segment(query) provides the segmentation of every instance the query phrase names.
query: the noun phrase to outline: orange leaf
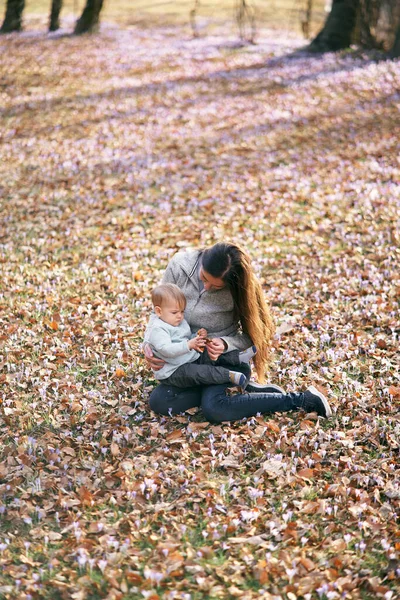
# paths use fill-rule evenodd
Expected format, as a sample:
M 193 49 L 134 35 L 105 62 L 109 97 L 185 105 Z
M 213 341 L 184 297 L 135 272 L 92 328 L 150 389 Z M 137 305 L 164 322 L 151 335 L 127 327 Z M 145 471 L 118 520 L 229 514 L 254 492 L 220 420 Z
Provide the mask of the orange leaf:
M 316 566 L 313 561 L 305 557 L 303 557 L 300 559 L 300 563 L 304 566 L 307 571 L 311 571 L 315 570 Z
M 44 325 L 50 329 L 54 331 L 58 331 L 59 327 L 59 326 L 58 322 L 53 319 L 51 321 L 47 319 L 44 320 Z
M 167 556 L 168 563 L 173 563 L 174 567 L 176 568 L 182 564 L 184 563 L 184 556 L 177 551 L 174 551 Z
M 125 577 L 129 583 L 136 584 L 138 584 L 142 583 L 143 579 L 143 578 L 140 574 L 140 573 L 132 571 L 129 571 L 125 572 Z
M 400 387 L 398 387 L 391 385 L 388 390 L 390 395 L 394 397 L 399 397 L 400 395 Z
M 300 425 L 300 429 L 305 429 L 305 430 L 316 427 L 316 423 L 310 420 L 306 419 L 305 419 L 301 421 Z
M 126 376 L 126 374 L 124 370 L 120 368 L 117 368 L 115 372 L 115 376 L 118 378 L 121 378 Z
M 92 494 L 86 487 L 82 486 L 79 490 L 78 492 L 80 500 L 83 505 L 92 505 L 93 501 L 93 496 Z
M 303 468 L 305 469 L 301 469 L 297 474 L 298 476 L 306 479 L 310 479 L 314 477 L 314 470 L 309 468 Z
M 87 415 L 85 419 L 86 423 L 91 424 L 95 423 L 98 419 L 99 418 L 99 414 L 94 410 L 91 410 Z
M 280 432 L 280 428 L 276 423 L 275 421 L 269 421 L 265 424 L 267 428 L 276 433 L 278 433 Z
M 311 456 L 313 460 L 317 463 L 320 463 L 323 459 L 321 455 L 314 451 Z
M 269 574 L 267 570 L 263 569 L 264 570 L 261 570 L 259 574 L 258 579 L 261 585 L 263 585 L 269 582 Z
M 182 431 L 179 429 L 173 431 L 166 436 L 166 440 L 169 441 L 178 440 L 176 439 L 182 438 Z

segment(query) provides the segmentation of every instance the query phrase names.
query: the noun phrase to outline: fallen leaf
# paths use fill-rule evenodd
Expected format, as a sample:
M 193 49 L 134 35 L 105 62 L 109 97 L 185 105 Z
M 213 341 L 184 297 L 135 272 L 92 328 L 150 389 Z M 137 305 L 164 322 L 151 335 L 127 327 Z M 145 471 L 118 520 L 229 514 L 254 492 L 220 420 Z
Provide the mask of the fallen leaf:
M 298 476 L 304 479 L 312 479 L 314 476 L 314 470 L 310 468 L 303 468 L 305 469 L 300 469 L 297 473 Z

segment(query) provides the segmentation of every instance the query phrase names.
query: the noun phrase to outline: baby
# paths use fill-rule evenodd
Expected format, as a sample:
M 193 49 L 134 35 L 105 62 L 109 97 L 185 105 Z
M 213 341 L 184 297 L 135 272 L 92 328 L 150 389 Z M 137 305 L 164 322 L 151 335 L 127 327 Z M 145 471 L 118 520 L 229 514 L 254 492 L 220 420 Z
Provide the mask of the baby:
M 230 383 L 245 389 L 248 381 L 245 375 L 240 372 L 227 368 L 247 362 L 255 355 L 256 351 L 255 345 L 243 352 L 236 350 L 223 354 L 215 362 L 210 359 L 206 350 L 207 341 L 207 333 L 206 329 L 200 329 L 196 334 L 192 334 L 189 324 L 184 320 L 184 311 L 186 307 L 186 299 L 179 287 L 174 284 L 168 283 L 157 286 L 152 293 L 152 300 L 155 314 L 151 316 L 148 326 L 145 333 L 144 342 L 149 344 L 155 356 L 164 360 L 165 364 L 161 369 L 153 371 L 155 378 L 167 384 L 181 388 L 204 384 L 219 384 Z

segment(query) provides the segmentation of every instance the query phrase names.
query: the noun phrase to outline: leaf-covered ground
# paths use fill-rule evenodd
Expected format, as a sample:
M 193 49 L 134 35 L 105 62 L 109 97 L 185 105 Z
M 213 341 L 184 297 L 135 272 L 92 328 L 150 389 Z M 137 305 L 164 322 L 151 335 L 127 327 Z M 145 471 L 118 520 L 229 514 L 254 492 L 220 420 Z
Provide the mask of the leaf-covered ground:
M 194 41 L 175 30 L 106 29 L 100 36 L 78 39 L 31 33 L 0 38 L 1 90 L 0 190 L 2 201 L 1 238 L 1 322 L 0 597 L 23 599 L 251 599 L 282 600 L 396 598 L 399 590 L 399 396 L 399 142 L 400 64 L 357 53 L 312 57 L 292 55 L 297 43 L 265 33 L 258 46 L 238 47 L 223 33 Z M 150 308 L 149 293 L 176 249 L 208 245 L 222 239 L 235 240 L 248 248 L 278 325 L 269 379 L 293 391 L 313 383 L 327 392 L 335 413 L 328 422 L 303 413 L 264 415 L 233 424 L 211 425 L 199 413 L 166 419 L 149 412 L 147 396 L 155 383 L 141 358 L 139 346 Z

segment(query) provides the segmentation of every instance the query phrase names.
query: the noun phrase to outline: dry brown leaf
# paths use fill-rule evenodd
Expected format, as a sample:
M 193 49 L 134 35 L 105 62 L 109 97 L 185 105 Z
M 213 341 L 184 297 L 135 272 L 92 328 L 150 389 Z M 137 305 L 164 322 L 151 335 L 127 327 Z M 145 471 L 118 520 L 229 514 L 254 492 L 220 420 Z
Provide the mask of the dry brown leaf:
M 309 468 L 306 468 L 299 470 L 297 473 L 298 476 L 304 479 L 312 479 L 314 476 L 314 469 Z
M 112 442 L 110 446 L 110 449 L 112 456 L 116 457 L 117 456 L 120 454 L 120 449 L 117 443 L 116 442 Z

